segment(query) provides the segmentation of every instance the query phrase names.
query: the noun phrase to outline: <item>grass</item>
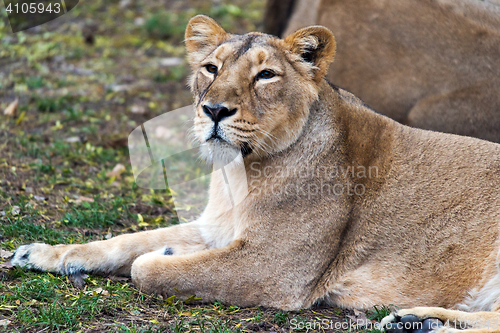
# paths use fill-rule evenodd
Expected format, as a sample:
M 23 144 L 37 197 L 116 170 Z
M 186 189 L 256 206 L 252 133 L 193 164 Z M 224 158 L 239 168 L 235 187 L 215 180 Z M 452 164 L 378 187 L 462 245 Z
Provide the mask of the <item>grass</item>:
M 172 13 L 168 11 L 162 11 L 162 12 L 153 14 L 146 22 L 144 26 L 146 31 L 150 37 L 169 40 L 169 39 L 182 40 L 184 33 L 189 17 L 183 13 L 185 15 L 180 15 Z
M 20 269 L 11 270 L 7 278 L 22 281 L 14 285 L 0 284 L 0 288 L 5 289 L 5 293 L 0 296 L 0 311 L 13 313 L 14 317 L 22 328 L 26 330 L 35 329 L 44 327 L 53 330 L 70 332 L 80 329 L 86 324 L 81 322 L 83 317 L 88 325 L 97 325 L 97 319 L 104 315 L 110 315 L 119 314 L 124 311 L 129 313 L 140 312 L 141 306 L 160 307 L 161 301 L 153 299 L 149 296 L 141 294 L 132 288 L 126 283 L 104 281 L 100 278 L 86 278 L 87 286 L 85 290 L 75 291 L 72 285 L 65 277 L 55 276 L 49 273 L 42 275 L 30 272 L 25 272 Z M 132 298 L 134 303 L 130 304 Z
M 379 322 L 385 317 L 391 314 L 392 311 L 397 308 L 397 307 L 391 304 L 392 305 L 386 306 L 374 306 L 373 310 L 369 311 L 367 315 L 368 318 Z
M 186 85 L 189 69 L 186 63 L 170 67 L 158 67 L 159 59 L 172 57 L 186 58 L 182 42 L 185 25 L 190 17 L 199 13 L 209 14 L 220 22 L 224 28 L 236 33 L 262 29 L 261 19 L 265 0 L 221 0 L 215 5 L 210 0 L 170 1 L 168 9 L 161 3 L 149 0 L 137 2 L 95 0 L 76 7 L 63 17 L 32 30 L 12 34 L 5 20 L 0 21 L 0 250 L 13 252 L 20 245 L 38 242 L 53 244 L 83 243 L 94 240 L 102 240 L 119 234 L 163 227 L 178 223 L 169 193 L 165 191 L 141 189 L 135 184 L 126 147 L 129 133 L 146 121 L 165 112 L 190 104 L 192 100 Z M 6 267 L 6 258 L 0 258 L 0 332 L 210 332 L 292 331 L 291 321 L 310 322 L 321 318 L 344 323 L 349 310 L 321 306 L 295 313 L 263 308 L 243 308 L 217 303 L 198 305 L 172 297 L 166 300 L 141 293 L 128 278 L 88 276 L 85 289 L 79 290 L 64 276 Z M 3 110 L 17 97 L 20 101 L 17 113 L 11 117 L 3 116 Z M 93 45 L 85 42 L 83 26 L 94 34 Z M 119 175 L 108 174 L 118 164 L 125 165 L 125 171 Z M 131 113 L 131 105 L 147 106 L 142 114 Z M 2 17 L 7 17 L 1 5 Z M 142 86 L 133 88 L 138 81 Z
M 53 112 L 58 111 L 65 110 L 72 104 L 72 100 L 71 96 L 62 96 L 55 98 L 40 96 L 35 96 L 34 99 L 39 112 Z M 30 87 L 29 83 L 26 84 Z

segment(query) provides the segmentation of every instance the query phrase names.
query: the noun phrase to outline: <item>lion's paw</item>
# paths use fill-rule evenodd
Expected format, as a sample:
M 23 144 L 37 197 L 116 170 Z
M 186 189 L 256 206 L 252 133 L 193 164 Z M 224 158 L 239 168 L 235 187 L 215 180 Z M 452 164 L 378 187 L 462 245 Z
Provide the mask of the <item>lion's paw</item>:
M 58 264 L 60 263 L 56 260 L 54 251 L 52 246 L 46 244 L 40 243 L 32 243 L 32 244 L 20 246 L 15 252 L 11 260 L 11 264 L 14 266 L 23 267 L 30 269 L 34 269 L 42 271 L 48 271 L 59 272 Z
M 31 262 L 30 259 L 30 255 L 34 247 L 35 247 L 42 244 L 39 243 L 32 243 L 34 244 L 27 245 L 23 245 L 16 249 L 12 258 L 11 259 L 11 264 L 15 266 L 30 268 L 36 267 L 35 263 Z
M 381 323 L 387 333 L 451 333 L 456 330 L 443 326 L 443 322 L 436 318 L 424 318 L 411 314 L 406 314 L 402 311 L 397 312 L 399 313 L 392 314 L 384 318 Z

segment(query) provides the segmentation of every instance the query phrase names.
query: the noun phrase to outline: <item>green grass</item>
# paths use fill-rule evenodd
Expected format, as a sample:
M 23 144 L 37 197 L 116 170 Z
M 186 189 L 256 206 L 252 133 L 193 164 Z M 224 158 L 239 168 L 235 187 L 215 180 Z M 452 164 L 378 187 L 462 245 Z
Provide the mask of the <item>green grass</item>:
M 34 98 L 37 108 L 39 112 L 53 112 L 66 109 L 68 107 L 72 104 L 72 96 L 61 96 L 56 98 L 41 96 L 35 96 Z M 28 83 L 28 88 L 31 85 Z
M 289 319 L 289 315 L 288 312 L 282 312 L 280 311 L 274 315 L 273 322 L 277 324 L 278 326 L 282 326 L 287 323 Z
M 187 23 L 189 19 L 187 15 L 183 14 L 179 15 L 168 11 L 162 11 L 162 12 L 153 14 L 146 22 L 144 26 L 146 31 L 150 37 L 154 38 L 165 39 L 169 39 L 182 40 Z
M 0 231 L 4 237 L 15 238 L 18 245 L 35 242 L 43 242 L 54 245 L 55 244 L 64 243 L 72 239 L 67 237 L 68 233 L 43 226 L 35 224 L 28 219 L 22 219 L 17 221 L 13 221 L 7 218 L 7 223 L 1 226 L 0 227 Z M 13 250 L 12 246 L 7 246 L 12 250 Z
M 0 297 L 0 312 L 9 312 L 16 321 L 25 329 L 37 327 L 45 327 L 53 330 L 69 332 L 83 328 L 82 318 L 91 323 L 104 314 L 115 312 L 119 309 L 123 311 L 137 311 L 146 299 L 158 305 L 162 302 L 142 294 L 127 284 L 112 282 L 99 278 L 87 278 L 87 282 L 90 287 L 81 291 L 75 291 L 73 287 L 67 278 L 53 275 L 49 273 L 41 275 L 33 272 L 25 272 L 20 269 L 15 269 L 9 272 L 8 280 L 20 280 L 20 282 L 12 285 L 0 283 L 0 288 L 5 291 Z M 100 289 L 91 287 L 94 285 L 101 285 Z M 131 304 L 131 298 L 138 303 Z
M 383 318 L 391 314 L 392 311 L 397 308 L 392 304 L 388 306 L 374 306 L 374 309 L 368 312 L 367 317 L 372 320 L 375 320 L 380 322 Z
M 43 78 L 38 76 L 34 76 L 26 79 L 26 84 L 29 89 L 34 89 L 41 88 L 45 85 L 44 82 Z
M 94 228 L 106 228 L 132 217 L 132 215 L 128 208 L 127 202 L 125 199 L 118 197 L 110 201 L 104 201 L 98 196 L 94 197 L 94 202 L 83 202 L 82 204 L 72 207 L 70 211 L 66 212 L 61 221 L 63 224 L 71 226 Z

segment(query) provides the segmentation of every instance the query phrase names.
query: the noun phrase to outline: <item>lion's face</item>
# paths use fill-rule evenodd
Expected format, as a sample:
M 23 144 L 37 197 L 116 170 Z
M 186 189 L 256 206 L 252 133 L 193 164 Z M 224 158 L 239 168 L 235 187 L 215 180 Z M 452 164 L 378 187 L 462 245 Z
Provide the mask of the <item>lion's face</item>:
M 243 35 L 232 35 L 227 33 L 211 19 L 205 16 L 198 16 L 190 20 L 186 33 L 186 43 L 193 74 L 190 81 L 190 85 L 195 98 L 196 111 L 194 133 L 196 137 L 202 144 L 205 157 L 209 160 L 231 161 L 240 151 L 244 157 L 251 155 L 258 156 L 271 155 L 287 148 L 298 138 L 307 119 L 310 106 L 317 98 L 317 86 L 333 57 L 335 46 L 332 34 L 324 28 L 316 27 L 301 30 L 284 40 L 266 34 L 254 33 Z

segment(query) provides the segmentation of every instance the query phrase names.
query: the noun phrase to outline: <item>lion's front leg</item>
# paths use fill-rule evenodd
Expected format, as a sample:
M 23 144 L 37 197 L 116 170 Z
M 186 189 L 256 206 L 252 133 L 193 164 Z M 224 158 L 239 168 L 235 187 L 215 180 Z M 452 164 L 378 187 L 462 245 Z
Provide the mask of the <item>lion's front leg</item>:
M 500 314 L 496 312 L 474 312 L 472 313 L 435 307 L 417 307 L 409 309 L 402 309 L 388 316 L 382 320 L 381 325 L 387 327 L 387 332 L 402 333 L 415 333 L 413 332 L 424 333 L 432 332 L 439 333 L 453 333 L 464 330 L 468 333 L 487 333 L 500 332 Z
M 175 255 L 195 252 L 205 249 L 206 245 L 200 233 L 198 226 L 194 223 L 189 223 L 166 228 L 118 236 L 108 240 L 91 242 L 86 244 L 60 245 L 53 246 L 37 243 L 22 246 L 17 249 L 11 261 L 13 265 L 74 276 L 80 275 L 84 272 L 106 274 L 130 275 L 130 269 L 133 262 L 136 258 L 146 253 L 154 251 L 163 255 Z
M 139 257 L 133 264 L 131 273 L 134 284 L 146 293 L 154 293 L 169 297 L 174 295 L 181 298 L 186 298 L 195 295 L 205 302 L 220 301 L 224 303 L 245 307 L 258 305 L 278 308 L 286 310 L 294 310 L 310 306 L 307 302 L 307 298 L 311 291 L 311 286 L 297 272 L 304 268 L 290 258 L 280 257 L 276 259 L 270 254 L 271 248 L 264 253 L 258 248 L 254 248 L 245 241 L 241 240 L 236 240 L 227 246 L 179 256 L 162 256 L 155 253 L 149 253 Z

